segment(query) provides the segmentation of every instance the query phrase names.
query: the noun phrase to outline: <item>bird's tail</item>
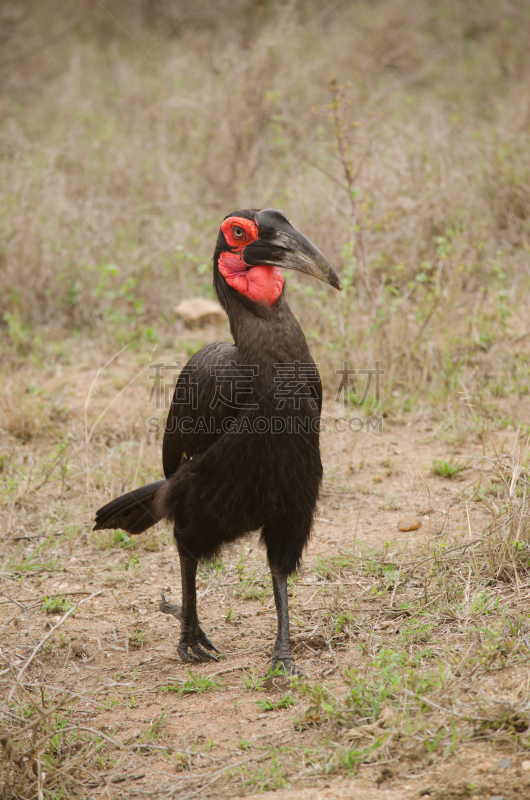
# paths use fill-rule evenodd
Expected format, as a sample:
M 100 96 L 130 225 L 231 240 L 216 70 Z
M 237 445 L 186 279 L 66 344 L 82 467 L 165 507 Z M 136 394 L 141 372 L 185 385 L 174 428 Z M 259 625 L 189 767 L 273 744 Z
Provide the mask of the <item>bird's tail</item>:
M 94 530 L 121 528 L 131 534 L 140 534 L 164 518 L 156 503 L 156 496 L 160 489 L 167 484 L 167 479 L 161 479 L 120 496 L 100 508 L 96 513 Z

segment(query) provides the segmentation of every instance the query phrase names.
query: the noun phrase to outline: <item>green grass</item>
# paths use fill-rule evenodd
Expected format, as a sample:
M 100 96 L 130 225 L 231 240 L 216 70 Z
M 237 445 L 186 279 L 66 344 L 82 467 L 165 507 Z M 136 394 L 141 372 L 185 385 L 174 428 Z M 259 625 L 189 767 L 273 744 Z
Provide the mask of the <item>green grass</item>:
M 209 581 L 213 579 L 218 579 L 221 575 L 224 569 L 222 558 L 218 557 L 208 561 L 204 561 L 199 564 L 198 571 L 201 578 L 206 581 Z
M 269 697 L 263 697 L 255 702 L 262 711 L 276 711 L 280 708 L 289 708 L 297 703 L 295 699 L 291 694 L 286 694 L 281 699 L 276 701 Z
M 264 690 L 264 684 L 265 682 L 263 677 L 256 673 L 251 667 L 249 671 L 244 671 L 244 684 L 245 688 L 251 691 L 259 692 Z
M 149 726 L 143 731 L 141 733 L 138 738 L 138 744 L 145 745 L 156 743 L 162 735 L 166 722 L 167 710 L 163 710 Z
M 182 682 L 178 682 L 163 687 L 157 690 L 163 692 L 176 693 L 179 699 L 192 694 L 200 694 L 217 689 L 224 684 L 214 678 L 199 674 L 194 674 L 190 668 L 188 668 L 188 679 Z
M 261 710 L 266 712 L 281 709 L 286 709 L 296 704 L 297 700 L 288 694 L 276 702 L 271 698 L 261 698 L 255 702 Z
M 255 574 L 247 575 L 241 572 L 239 575 L 239 583 L 236 592 L 239 599 L 244 600 L 256 600 L 263 606 L 272 593 L 272 590 L 269 582 L 266 583 L 261 577 L 257 577 Z
M 265 753 L 264 763 L 255 770 L 251 770 L 242 767 L 234 773 L 230 773 L 232 778 L 238 776 L 244 788 L 247 792 L 260 793 L 267 791 L 274 791 L 283 788 L 289 787 L 289 774 L 291 770 L 286 759 L 283 756 L 281 749 L 273 747 L 269 747 L 269 752 Z
M 120 529 L 115 530 L 106 530 L 93 532 L 93 537 L 96 544 L 100 549 L 112 549 L 114 548 L 129 549 L 135 546 L 135 540 L 127 532 Z
M 20 563 L 13 562 L 10 566 L 10 570 L 14 575 L 36 574 L 45 571 L 53 571 L 56 566 L 56 562 L 54 558 L 47 561 L 41 561 L 37 559 L 37 555 L 47 547 L 53 541 L 50 537 L 41 543 Z
M 135 649 L 142 649 L 146 643 L 148 638 L 148 633 L 146 629 L 136 628 L 133 632 L 129 638 L 129 646 Z
M 69 599 L 63 595 L 56 595 L 49 597 L 45 597 L 41 609 L 45 614 L 62 614 L 71 609 L 72 605 Z
M 449 479 L 453 479 L 463 470 L 463 466 L 460 464 L 443 460 L 435 460 L 431 465 L 430 469 L 433 474 Z

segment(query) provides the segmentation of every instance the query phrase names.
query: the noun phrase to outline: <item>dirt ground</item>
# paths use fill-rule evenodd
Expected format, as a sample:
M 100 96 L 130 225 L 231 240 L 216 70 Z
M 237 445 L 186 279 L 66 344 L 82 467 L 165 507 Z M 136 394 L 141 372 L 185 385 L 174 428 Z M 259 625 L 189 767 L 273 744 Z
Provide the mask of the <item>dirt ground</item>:
M 93 797 L 175 796 L 236 797 L 314 798 L 503 797 L 530 797 L 530 765 L 522 749 L 509 740 L 481 741 L 476 736 L 429 758 L 399 754 L 372 761 L 368 758 L 345 772 L 332 767 L 332 753 L 340 741 L 355 742 L 359 728 L 346 732 L 307 723 L 307 700 L 281 677 L 261 685 L 274 639 L 276 616 L 263 554 L 256 534 L 226 552 L 221 563 L 201 567 L 198 579 L 199 612 L 204 629 L 220 650 L 220 661 L 187 669 L 176 656 L 179 622 L 157 610 L 161 591 L 175 603 L 180 597 L 179 565 L 169 529 L 143 534 L 125 548 L 103 534 L 90 534 L 90 520 L 97 506 L 71 492 L 55 519 L 62 520 L 64 509 L 84 519 L 78 538 L 64 535 L 57 540 L 51 561 L 21 573 L 4 569 L 0 615 L 2 652 L 21 665 L 33 648 L 25 633 L 21 607 L 28 609 L 29 632 L 36 642 L 61 621 L 63 610 L 44 609 L 44 599 L 57 597 L 70 604 L 83 601 L 39 651 L 46 680 L 64 686 L 83 683 L 85 693 L 72 712 L 76 724 L 97 731 L 126 746 L 143 741 L 145 752 L 137 752 L 116 786 L 111 779 L 93 787 Z M 395 593 L 374 593 L 374 582 L 353 571 L 333 576 L 321 568 L 326 559 L 366 552 L 386 553 L 387 559 L 410 560 L 437 542 L 471 535 L 469 525 L 481 524 L 478 510 L 469 522 L 464 492 L 479 481 L 498 481 L 480 457 L 485 447 L 483 438 L 472 433 L 454 442 L 427 423 L 415 427 L 384 423 L 382 433 L 343 434 L 331 429 L 322 438 L 325 478 L 313 534 L 301 571 L 290 587 L 293 650 L 309 685 L 320 682 L 340 694 L 345 670 L 361 671 L 368 652 L 358 642 L 370 640 L 390 649 L 399 637 L 404 617 L 391 613 Z M 455 692 L 506 699 L 507 704 L 528 692 L 528 666 L 520 661 L 473 678 Z M 23 503 L 10 509 L 9 533 L 2 546 L 26 555 L 54 535 L 53 515 L 45 535 L 35 533 L 30 520 L 44 511 L 37 501 L 24 522 Z M 435 624 L 434 652 L 440 660 L 465 649 L 461 628 L 441 614 Z M 121 425 L 133 429 L 137 409 L 132 401 L 122 402 L 118 416 L 110 414 L 99 434 L 103 439 Z M 81 422 L 83 402 L 93 374 L 88 371 L 69 397 L 69 419 Z M 529 585 L 507 583 L 499 592 L 505 602 L 526 609 Z M 449 457 L 463 466 L 452 481 L 428 471 L 428 465 Z M 269 747 L 288 755 L 289 767 L 275 775 Z M 508 449 L 516 432 L 503 429 L 494 436 L 498 447 Z M 93 420 L 112 394 L 103 388 L 90 412 Z M 398 525 L 411 517 L 422 527 L 400 533 Z M 90 471 L 94 482 L 106 496 L 115 490 Z M 328 401 L 325 413 L 329 419 L 341 415 L 341 409 Z M 135 467 L 137 483 L 142 483 L 141 450 Z M 441 598 L 425 596 L 425 605 L 435 609 Z M 427 590 L 419 584 L 411 590 L 419 598 Z M 332 626 L 341 613 L 348 624 Z M 361 736 L 375 736 L 368 724 Z M 326 752 L 330 759 L 330 774 L 326 774 Z M 28 670 L 38 678 L 37 663 Z M 212 683 L 200 687 L 205 675 Z

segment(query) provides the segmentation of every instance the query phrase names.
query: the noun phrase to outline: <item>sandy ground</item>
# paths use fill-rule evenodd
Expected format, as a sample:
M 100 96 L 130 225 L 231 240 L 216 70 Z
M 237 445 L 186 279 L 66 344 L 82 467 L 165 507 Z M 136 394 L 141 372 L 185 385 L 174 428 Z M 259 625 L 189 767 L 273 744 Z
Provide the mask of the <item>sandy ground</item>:
M 154 743 L 174 750 L 173 755 L 150 756 L 138 768 L 135 779 L 120 786 L 117 798 L 174 786 L 175 796 L 196 796 L 188 775 L 208 774 L 201 796 L 253 797 L 268 781 L 254 777 L 263 759 L 263 744 L 300 752 L 318 749 L 320 732 L 307 726 L 299 729 L 305 706 L 296 698 L 293 706 L 280 709 L 276 704 L 290 689 L 282 680 L 260 692 L 252 691 L 244 681 L 265 674 L 275 634 L 276 617 L 264 560 L 256 535 L 235 545 L 223 558 L 223 570 L 201 570 L 198 581 L 199 611 L 203 627 L 220 651 L 222 660 L 193 668 L 193 675 L 207 676 L 219 683 L 208 691 L 180 696 L 176 690 L 190 675 L 176 655 L 179 622 L 157 610 L 161 590 L 175 603 L 180 599 L 179 564 L 167 527 L 158 539 L 163 543 L 152 550 L 148 540 L 139 536 L 135 550 L 100 549 L 87 532 L 83 548 L 72 542 L 58 553 L 55 567 L 4 585 L 24 606 L 31 607 L 30 630 L 35 638 L 43 635 L 60 617 L 39 613 L 43 596 L 62 595 L 74 601 L 99 593 L 70 616 L 43 655 L 45 672 L 59 681 L 73 680 L 80 669 L 86 686 L 103 678 L 117 684 L 75 709 L 77 722 L 100 729 L 128 744 L 139 740 L 155 724 Z M 419 428 L 385 424 L 380 435 L 325 433 L 322 443 L 325 479 L 314 530 L 303 567 L 291 590 L 292 639 L 297 660 L 309 680 L 325 681 L 330 688 L 339 687 L 344 669 L 360 666 L 363 656 L 355 641 L 370 629 L 391 646 L 400 624 L 388 620 L 387 610 L 356 577 L 323 580 L 318 571 L 319 557 L 387 546 L 388 555 L 393 558 L 405 541 L 414 549 L 444 535 L 465 533 L 468 524 L 464 505 L 459 500 L 462 489 L 479 479 L 483 441 L 469 436 L 452 443 L 434 432 L 428 423 Z M 490 744 L 473 743 L 428 765 L 426 761 L 361 765 L 354 776 L 299 774 L 294 788 L 281 787 L 258 794 L 262 798 L 340 798 L 395 799 L 414 797 L 530 797 L 530 773 L 521 768 L 522 757 L 512 755 L 509 767 L 498 768 L 506 753 Z M 29 648 L 11 603 L 0 601 L 2 648 L 22 659 Z M 464 469 L 452 482 L 428 471 L 434 459 L 461 459 Z M 515 692 L 528 678 L 526 668 L 508 671 L 493 690 Z M 326 622 L 335 614 L 348 612 L 352 619 L 345 633 L 333 634 Z M 398 531 L 400 521 L 412 517 L 421 521 L 419 530 Z M 71 396 L 72 409 L 79 410 L 87 389 L 84 385 Z M 340 407 L 326 405 L 328 419 L 341 415 Z M 512 431 L 500 432 L 499 443 L 512 441 Z M 275 710 L 264 710 L 259 701 L 271 699 Z M 94 789 L 94 796 L 108 797 L 110 789 Z M 225 766 L 235 770 L 236 779 L 224 777 Z

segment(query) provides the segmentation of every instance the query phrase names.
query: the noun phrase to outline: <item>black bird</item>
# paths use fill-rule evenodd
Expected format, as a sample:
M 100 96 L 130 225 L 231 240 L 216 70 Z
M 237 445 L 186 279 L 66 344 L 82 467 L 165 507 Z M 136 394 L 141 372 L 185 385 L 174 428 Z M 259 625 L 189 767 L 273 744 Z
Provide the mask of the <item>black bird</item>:
M 221 224 L 213 259 L 213 283 L 218 299 L 227 312 L 235 344 L 219 343 L 207 345 L 191 358 L 179 375 L 167 420 L 163 444 L 163 466 L 165 478 L 118 497 L 97 511 L 95 529 L 120 528 L 137 535 L 164 518 L 171 519 L 181 564 L 182 607 L 170 605 L 163 596 L 160 609 L 182 620 L 178 653 L 185 663 L 215 659 L 212 651 L 218 652 L 200 626 L 196 605 L 196 571 L 199 560 L 212 558 L 227 544 L 252 531 L 260 530 L 270 567 L 279 627 L 272 657 L 272 670 L 282 666 L 289 674 L 298 672 L 290 646 L 287 586 L 287 577 L 299 567 L 302 553 L 309 538 L 322 475 L 319 442 L 319 424 L 322 396 L 320 378 L 302 331 L 285 298 L 281 267 L 307 273 L 341 290 L 340 280 L 323 254 L 293 227 L 281 210 L 250 210 L 234 211 Z

